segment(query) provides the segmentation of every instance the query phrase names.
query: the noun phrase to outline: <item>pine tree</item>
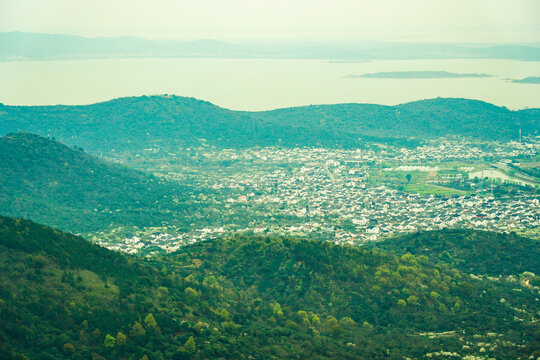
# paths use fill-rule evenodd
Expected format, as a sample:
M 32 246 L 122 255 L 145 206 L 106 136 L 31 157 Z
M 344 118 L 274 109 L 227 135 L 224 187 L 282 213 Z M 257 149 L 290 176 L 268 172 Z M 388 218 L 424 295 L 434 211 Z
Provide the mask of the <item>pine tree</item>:
M 191 336 L 186 342 L 184 345 L 184 347 L 185 351 L 192 354 L 196 352 L 196 345 L 193 336 Z
M 152 330 L 158 332 L 160 332 L 160 330 L 155 319 L 151 313 L 150 313 L 145 317 L 144 321 L 144 325 L 147 330 Z
M 139 322 L 135 322 L 130 333 L 130 336 L 134 337 L 143 336 L 147 333 Z
M 119 331 L 116 337 L 116 343 L 118 346 L 122 346 L 126 344 L 127 340 L 127 339 L 126 335 Z

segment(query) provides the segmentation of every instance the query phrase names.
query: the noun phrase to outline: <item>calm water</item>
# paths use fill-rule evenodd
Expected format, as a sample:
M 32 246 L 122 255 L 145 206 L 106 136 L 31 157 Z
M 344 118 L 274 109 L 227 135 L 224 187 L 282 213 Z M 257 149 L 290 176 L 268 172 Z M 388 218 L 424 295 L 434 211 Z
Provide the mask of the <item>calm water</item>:
M 86 104 L 125 96 L 159 94 L 166 93 L 199 98 L 227 108 L 239 110 L 262 110 L 301 105 L 352 102 L 386 104 L 391 105 L 424 98 L 443 97 L 461 97 L 478 99 L 514 109 L 529 107 L 540 107 L 540 85 L 510 83 L 507 78 L 518 79 L 530 76 L 540 76 L 540 62 L 527 62 L 504 60 L 434 60 L 384 61 L 341 63 L 312 60 L 236 59 L 108 59 L 106 60 L 0 62 L 0 102 L 7 104 Z M 345 78 L 350 74 L 355 75 L 385 71 L 444 71 L 462 73 L 488 73 L 496 76 L 491 78 L 445 79 L 381 79 Z

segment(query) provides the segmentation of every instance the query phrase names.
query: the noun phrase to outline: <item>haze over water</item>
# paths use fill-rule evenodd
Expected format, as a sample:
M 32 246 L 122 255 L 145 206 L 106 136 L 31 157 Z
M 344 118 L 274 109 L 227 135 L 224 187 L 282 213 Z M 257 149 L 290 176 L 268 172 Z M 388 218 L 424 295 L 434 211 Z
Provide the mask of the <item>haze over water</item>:
M 355 102 L 392 105 L 421 99 L 439 97 L 459 97 L 477 99 L 513 109 L 540 107 L 540 85 L 512 83 L 508 80 L 540 75 L 540 62 L 531 62 L 507 60 L 382 60 L 363 62 L 337 62 L 313 60 L 255 59 L 150 59 L 119 59 L 62 61 L 22 61 L 0 62 L 0 103 L 14 105 L 87 104 L 127 96 L 160 94 L 165 93 L 198 98 L 226 108 L 237 110 L 266 110 L 293 106 Z M 445 71 L 457 73 L 482 73 L 495 75 L 489 78 L 421 79 L 383 79 L 347 78 L 348 75 L 360 75 L 368 73 L 393 71 Z

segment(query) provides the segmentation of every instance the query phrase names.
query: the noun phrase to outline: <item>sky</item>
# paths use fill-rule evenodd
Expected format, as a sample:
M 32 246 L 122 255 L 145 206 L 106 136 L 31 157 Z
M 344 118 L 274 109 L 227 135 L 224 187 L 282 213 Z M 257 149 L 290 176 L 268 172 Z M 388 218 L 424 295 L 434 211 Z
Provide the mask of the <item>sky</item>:
M 286 40 L 297 39 L 389 41 L 440 42 L 540 43 L 540 0 L 345 0 L 120 0 L 0 0 L 0 32 L 17 31 L 80 35 L 90 37 L 138 36 L 153 39 L 182 39 L 189 40 L 207 38 L 222 40 Z

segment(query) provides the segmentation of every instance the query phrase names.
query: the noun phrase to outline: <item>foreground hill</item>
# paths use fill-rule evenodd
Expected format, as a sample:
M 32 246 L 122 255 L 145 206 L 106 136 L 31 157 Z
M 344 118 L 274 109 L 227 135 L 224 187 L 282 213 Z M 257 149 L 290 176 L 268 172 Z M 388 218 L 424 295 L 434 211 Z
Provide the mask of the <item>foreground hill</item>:
M 5 359 L 139 359 L 223 359 L 360 359 L 447 358 L 450 352 L 456 359 L 469 355 L 516 359 L 540 356 L 534 342 L 539 327 L 533 322 L 538 306 L 530 286 L 476 280 L 445 264 L 434 265 L 424 257 L 405 256 L 401 257 L 376 251 L 289 238 L 239 237 L 211 241 L 188 246 L 169 256 L 145 260 L 107 251 L 74 236 L 24 220 L 0 217 L 0 358 Z M 537 286 L 537 277 L 528 281 Z
M 522 237 L 512 233 L 507 234 L 482 231 L 445 229 L 444 230 L 432 231 L 409 234 L 374 243 L 369 245 L 387 251 L 392 251 L 400 255 L 408 253 L 418 256 L 423 255 L 436 262 L 449 264 L 467 273 L 495 276 L 500 275 L 515 275 L 527 272 L 540 273 L 540 241 Z
M 167 183 L 146 174 L 131 170 L 120 165 L 110 164 L 88 155 L 78 148 L 70 148 L 56 141 L 28 133 L 15 133 L 0 138 L 0 214 L 29 218 L 75 232 L 82 232 L 100 229 L 112 223 L 151 226 L 173 218 L 172 211 L 178 216 L 183 216 L 189 210 L 183 201 L 188 189 Z
M 479 101 L 462 99 L 433 99 L 392 106 L 361 104 L 344 104 L 301 107 L 264 112 L 242 112 L 223 109 L 204 101 L 174 96 L 145 96 L 118 99 L 107 102 L 84 106 L 10 106 L 0 105 L 0 134 L 22 130 L 46 136 L 53 136 L 70 145 L 82 146 L 90 152 L 109 155 L 121 152 L 138 153 L 148 148 L 164 148 L 174 152 L 180 147 L 204 144 L 225 147 L 241 147 L 274 145 L 291 146 L 359 147 L 366 141 L 398 141 L 403 145 L 407 145 L 407 138 L 427 139 L 453 135 L 480 139 L 505 140 L 517 139 L 520 128 L 524 136 L 536 135 L 540 126 L 539 119 L 534 111 L 513 111 Z

